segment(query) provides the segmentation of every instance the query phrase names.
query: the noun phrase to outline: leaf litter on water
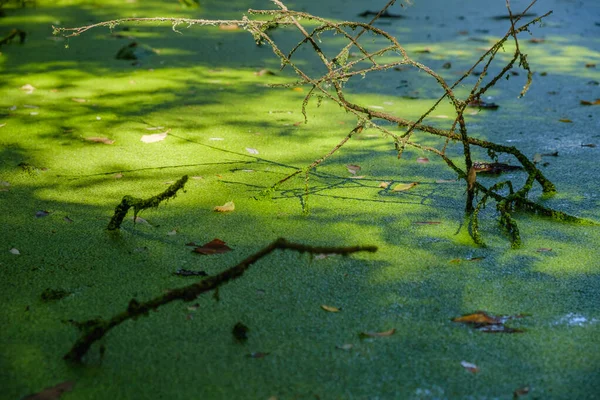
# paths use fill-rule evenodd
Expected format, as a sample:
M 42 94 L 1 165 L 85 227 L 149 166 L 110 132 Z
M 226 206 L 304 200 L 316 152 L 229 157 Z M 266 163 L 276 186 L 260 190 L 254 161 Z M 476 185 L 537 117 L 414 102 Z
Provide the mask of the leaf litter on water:
M 526 316 L 521 314 L 512 316 L 501 315 L 497 316 L 490 314 L 484 311 L 476 311 L 475 313 L 463 315 L 463 316 L 452 319 L 453 322 L 462 323 L 470 325 L 472 328 L 481 332 L 490 333 L 523 333 L 525 330 L 512 328 L 505 325 L 508 320 L 522 318 Z
M 213 209 L 213 211 L 224 213 L 222 212 L 231 212 L 235 210 L 235 205 L 233 201 L 230 201 L 221 206 L 215 206 Z
M 205 255 L 220 254 L 228 252 L 232 250 L 223 240 L 216 238 L 211 241 L 202 245 L 198 245 L 192 242 L 185 245 L 188 246 L 194 246 L 193 252 Z
M 396 332 L 396 331 L 395 327 L 391 329 L 386 331 L 378 332 L 370 331 L 364 332 L 360 332 L 358 337 L 362 339 L 372 337 L 370 338 L 379 337 L 388 337 L 392 335 Z
M 161 141 L 165 139 L 170 131 L 170 129 L 167 130 L 167 131 L 160 133 L 147 135 L 143 135 L 140 140 L 145 143 L 153 143 Z
M 409 190 L 418 185 L 418 183 L 417 182 L 413 182 L 411 183 L 403 184 L 399 184 L 393 187 L 392 190 L 394 192 L 398 192 L 405 191 Z
M 325 305 L 321 305 L 320 307 L 325 311 L 333 313 L 336 313 L 341 311 L 341 309 L 337 307 Z

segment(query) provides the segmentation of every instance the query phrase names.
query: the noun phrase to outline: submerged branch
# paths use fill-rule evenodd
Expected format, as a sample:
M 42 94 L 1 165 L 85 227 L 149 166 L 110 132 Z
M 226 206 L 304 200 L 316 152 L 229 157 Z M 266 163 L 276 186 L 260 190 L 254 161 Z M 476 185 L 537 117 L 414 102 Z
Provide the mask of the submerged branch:
M 225 284 L 242 276 L 249 268 L 253 264 L 278 249 L 296 251 L 301 253 L 320 254 L 337 254 L 346 255 L 358 252 L 377 252 L 377 246 L 330 247 L 312 246 L 291 242 L 280 238 L 245 259 L 238 264 L 216 275 L 210 276 L 200 281 L 184 287 L 171 290 L 163 295 L 142 303 L 134 299 L 130 301 L 126 310 L 114 316 L 108 320 L 93 320 L 78 324 L 84 329 L 80 338 L 76 340 L 69 352 L 63 358 L 68 361 L 80 362 L 94 342 L 98 341 L 113 328 L 130 319 L 134 319 L 140 316 L 147 315 L 151 311 L 176 300 L 189 302 L 194 300 L 203 293 L 216 289 Z

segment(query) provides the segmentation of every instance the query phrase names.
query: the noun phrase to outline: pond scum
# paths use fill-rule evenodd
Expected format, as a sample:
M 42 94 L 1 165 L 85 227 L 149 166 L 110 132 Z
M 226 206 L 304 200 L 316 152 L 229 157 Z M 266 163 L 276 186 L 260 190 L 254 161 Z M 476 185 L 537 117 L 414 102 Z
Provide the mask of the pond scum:
M 289 10 L 280 0 L 272 0 L 278 9 L 270 10 L 248 10 L 248 14 L 269 20 L 252 20 L 245 16 L 240 20 L 216 20 L 173 18 L 127 18 L 102 22 L 75 28 L 54 27 L 54 34 L 73 37 L 97 27 L 113 28 L 122 23 L 131 22 L 170 23 L 175 31 L 179 25 L 217 26 L 222 25 L 238 26 L 251 33 L 257 44 L 268 44 L 281 62 L 282 68 L 292 68 L 298 78 L 296 82 L 276 86 L 290 87 L 307 86 L 308 91 L 302 103 L 302 113 L 307 120 L 306 107 L 314 97 L 320 105 L 321 99 L 329 99 L 356 117 L 356 125 L 336 146 L 306 167 L 299 169 L 280 180 L 262 194 L 269 196 L 276 191 L 287 181 L 297 176 L 303 177 L 305 183 L 303 208 L 310 193 L 310 177 L 315 167 L 322 163 L 365 128 L 376 129 L 391 141 L 399 159 L 407 148 L 415 148 L 439 157 L 466 183 L 465 211 L 469 220 L 469 233 L 477 245 L 485 246 L 479 230 L 479 215 L 490 200 L 494 201 L 499 215 L 498 222 L 507 235 L 514 249 L 522 244 L 518 226 L 512 215 L 516 211 L 523 211 L 551 218 L 558 221 L 583 224 L 598 224 L 593 222 L 546 207 L 527 198 L 534 184 L 539 184 L 546 196 L 556 192 L 556 187 L 519 149 L 470 136 L 463 114 L 469 105 L 483 104 L 481 97 L 513 68 L 522 68 L 527 74 L 526 82 L 520 94 L 524 96 L 532 83 L 532 74 L 526 54 L 521 52 L 518 36 L 552 13 L 550 12 L 523 23 L 535 1 L 519 14 L 513 14 L 508 0 L 507 8 L 510 25 L 507 33 L 494 44 L 454 83 L 449 84 L 437 73 L 425 65 L 412 59 L 394 36 L 372 25 L 380 17 L 385 16 L 395 0 L 389 1 L 368 23 L 354 22 L 334 22 L 303 12 Z M 349 80 L 366 77 L 370 72 L 391 70 L 395 68 L 413 68 L 422 72 L 434 80 L 444 93 L 432 106 L 415 121 L 369 108 L 345 98 L 344 88 Z M 66 356 L 66 360 L 79 361 L 92 344 L 113 327 L 130 318 L 134 318 L 173 300 L 191 301 L 199 295 L 243 274 L 249 265 L 276 249 L 289 249 L 314 253 L 336 253 L 347 254 L 357 251 L 376 251 L 375 247 L 329 248 L 313 248 L 279 239 L 237 265 L 219 274 L 184 288 L 177 289 L 143 304 L 132 299 L 127 310 L 107 321 L 89 321 L 81 337 Z M 499 153 L 514 156 L 527 174 L 527 178 L 520 188 L 515 189 L 512 181 L 499 182 L 487 187 L 477 181 L 478 166 L 472 161 L 472 147 L 485 149 L 492 161 L 497 162 Z M 174 196 L 186 184 L 186 175 L 162 193 L 146 200 L 125 196 L 117 207 L 108 227 L 109 231 L 118 229 L 128 210 L 133 206 L 135 215 L 142 209 L 158 206 L 161 202 Z M 316 54 L 327 70 L 326 74 L 312 77 L 294 59 L 297 49 L 307 45 Z M 423 123 L 442 101 L 450 101 L 456 114 L 449 129 L 442 129 Z M 281 26 L 294 27 L 304 38 L 287 52 L 283 51 L 270 35 L 271 30 Z M 335 57 L 327 57 L 321 45 L 321 34 L 331 32 L 346 39 L 347 44 Z M 498 53 L 508 41 L 514 42 L 514 52 L 509 61 L 501 65 L 497 74 L 491 74 L 490 69 Z M 454 89 L 470 75 L 478 76 L 467 97 L 461 99 L 454 93 Z M 425 146 L 413 140 L 418 131 L 438 139 L 437 146 Z M 448 149 L 454 146 L 462 146 L 462 159 L 460 163 L 448 157 Z M 369 49 L 375 42 L 374 38 L 381 39 L 386 44 L 374 50 Z M 311 21 L 312 30 L 307 30 L 300 21 Z M 390 124 L 401 129 L 401 133 L 390 131 Z M 351 58 L 351 49 L 359 55 Z M 482 72 L 473 72 L 478 66 Z

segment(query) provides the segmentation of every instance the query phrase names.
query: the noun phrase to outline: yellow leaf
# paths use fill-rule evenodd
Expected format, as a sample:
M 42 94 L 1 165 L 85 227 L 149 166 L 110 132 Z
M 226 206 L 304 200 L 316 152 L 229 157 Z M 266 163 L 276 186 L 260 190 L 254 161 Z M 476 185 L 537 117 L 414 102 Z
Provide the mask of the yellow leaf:
M 413 183 L 403 184 L 399 184 L 393 187 L 392 191 L 395 192 L 405 191 L 409 190 L 419 184 L 416 182 L 411 182 Z
M 234 211 L 235 207 L 234 202 L 232 201 L 230 201 L 221 206 L 215 206 L 213 210 L 217 212 L 229 212 Z
M 387 189 L 391 183 L 392 182 L 382 182 L 379 184 L 379 188 Z
M 334 313 L 337 312 L 338 312 L 342 309 L 336 307 L 325 305 L 321 305 L 321 308 L 326 311 Z
M 385 337 L 390 336 L 394 334 L 396 330 L 395 328 L 394 328 L 387 331 L 379 332 L 362 332 L 358 335 L 362 338 L 369 337 Z

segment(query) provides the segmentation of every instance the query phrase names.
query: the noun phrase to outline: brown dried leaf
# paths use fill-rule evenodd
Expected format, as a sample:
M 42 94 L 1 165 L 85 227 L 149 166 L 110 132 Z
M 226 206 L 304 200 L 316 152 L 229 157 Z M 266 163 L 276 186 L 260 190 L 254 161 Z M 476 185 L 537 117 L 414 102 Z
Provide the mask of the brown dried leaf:
M 500 318 L 490 315 L 483 311 L 477 311 L 477 312 L 452 319 L 453 322 L 456 322 L 470 324 L 486 325 L 493 324 L 500 324 L 503 322 Z
M 589 144 L 581 144 L 581 147 L 585 147 L 594 148 L 596 147 L 596 145 L 592 143 L 587 143 Z
M 341 311 L 341 309 L 336 307 L 325 305 L 321 305 L 320 307 L 324 310 L 329 312 L 336 313 Z
M 573 121 L 569 119 L 565 118 L 563 118 L 558 120 L 561 122 L 566 123 L 572 123 Z
M 387 337 L 392 335 L 396 332 L 396 328 L 392 328 L 392 329 L 386 331 L 380 332 L 374 332 L 370 331 L 366 332 L 361 332 L 360 331 L 359 336 L 361 339 L 371 337 Z
M 429 161 L 429 159 L 425 157 L 420 157 L 415 160 L 419 163 L 428 163 Z
M 417 183 L 419 182 L 411 182 L 413 183 L 403 184 L 399 184 L 395 186 L 394 187 L 392 190 L 394 192 L 398 192 L 405 191 L 409 190 L 419 184 Z
M 198 246 L 194 248 L 193 252 L 205 255 L 218 254 L 226 253 L 232 250 L 228 245 L 227 247 L 226 242 L 216 238 L 211 241 L 201 246 Z
M 56 400 L 60 398 L 63 393 L 71 391 L 74 385 L 74 381 L 65 381 L 54 386 L 46 388 L 40 392 L 35 394 L 29 395 L 21 399 L 23 400 Z
M 592 102 L 592 101 L 581 100 L 580 103 L 582 105 L 590 106 L 593 105 L 600 105 L 600 99 L 596 99 L 596 100 Z
M 85 140 L 96 143 L 101 143 L 111 145 L 116 141 L 114 140 L 112 140 L 105 137 L 86 137 Z
M 217 212 L 230 212 L 234 211 L 235 207 L 235 205 L 233 201 L 230 201 L 221 206 L 215 206 L 213 210 Z

